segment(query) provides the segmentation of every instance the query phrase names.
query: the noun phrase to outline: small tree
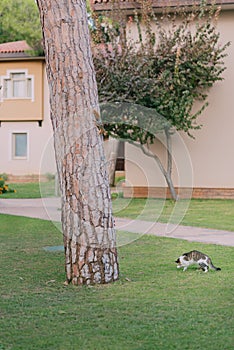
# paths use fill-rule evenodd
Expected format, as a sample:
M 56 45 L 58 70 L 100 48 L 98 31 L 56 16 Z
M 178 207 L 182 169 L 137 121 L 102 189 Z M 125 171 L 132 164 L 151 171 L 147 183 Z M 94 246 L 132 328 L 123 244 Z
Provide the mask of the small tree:
M 109 36 L 111 43 L 102 44 L 96 52 L 94 61 L 99 93 L 99 98 L 102 103 L 125 102 L 137 104 L 155 110 L 155 118 L 150 120 L 151 129 L 146 119 L 143 129 L 136 125 L 132 125 L 132 116 L 126 119 L 116 124 L 116 120 L 110 121 L 106 129 L 110 135 L 126 139 L 140 147 L 145 154 L 154 158 L 157 162 L 165 178 L 170 190 L 172 198 L 176 200 L 177 196 L 172 180 L 172 149 L 171 136 L 175 130 L 182 130 L 192 137 L 191 131 L 202 127 L 196 123 L 197 118 L 208 104 L 206 101 L 209 89 L 213 86 L 216 81 L 222 80 L 222 74 L 225 68 L 223 60 L 228 43 L 223 45 L 219 44 L 219 35 L 215 26 L 219 13 L 219 9 L 212 7 L 207 8 L 204 4 L 199 7 L 194 7 L 188 14 L 187 9 L 177 10 L 173 13 L 166 11 L 159 20 L 155 15 L 150 5 L 145 6 L 145 1 L 141 13 L 141 18 L 137 15 L 128 19 L 128 28 L 138 27 L 139 38 L 137 42 L 131 41 L 129 35 L 122 36 L 117 44 L 115 32 L 112 25 Z M 153 142 L 157 133 L 162 131 L 161 127 L 157 131 L 159 115 L 167 120 L 164 130 L 167 144 L 167 167 L 165 168 L 157 155 L 151 153 L 146 146 Z M 94 31 L 94 39 L 102 40 L 103 27 L 97 24 Z M 195 100 L 202 102 L 201 107 L 194 111 Z M 117 18 L 115 10 L 112 19 L 116 29 Z M 129 124 L 133 131 L 129 134 Z

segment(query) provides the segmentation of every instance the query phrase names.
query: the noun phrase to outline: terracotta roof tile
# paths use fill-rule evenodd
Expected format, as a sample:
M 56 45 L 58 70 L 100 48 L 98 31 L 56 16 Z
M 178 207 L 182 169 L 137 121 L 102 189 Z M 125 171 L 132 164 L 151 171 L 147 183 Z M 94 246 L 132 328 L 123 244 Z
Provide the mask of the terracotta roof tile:
M 18 53 L 24 53 L 25 51 L 32 50 L 32 49 L 27 43 L 25 40 L 21 41 L 11 42 L 0 44 L 0 53 L 13 53 L 11 54 Z

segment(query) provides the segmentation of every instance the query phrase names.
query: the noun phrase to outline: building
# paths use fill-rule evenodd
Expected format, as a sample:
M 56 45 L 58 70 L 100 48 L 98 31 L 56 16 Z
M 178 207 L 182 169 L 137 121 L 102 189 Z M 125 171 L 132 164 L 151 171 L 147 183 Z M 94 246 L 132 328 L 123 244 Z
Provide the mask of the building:
M 6 173 L 11 181 L 25 181 L 38 180 L 39 176 L 43 179 L 45 174 L 55 174 L 56 170 L 53 145 L 52 128 L 50 120 L 49 94 L 45 68 L 45 57 L 35 57 L 30 54 L 31 49 L 25 41 L 9 42 L 0 45 L 0 144 L 2 151 L 0 165 L 0 174 Z M 114 167 L 118 143 L 113 140 L 110 142 L 105 142 L 105 149 L 107 158 L 113 160 L 108 163 Z M 123 166 L 122 161 L 122 152 L 121 157 L 118 162 L 118 170 L 122 170 Z M 120 152 L 123 151 L 123 144 L 119 145 Z
M 19 177 L 31 176 L 34 175 L 37 179 L 39 174 L 51 173 L 55 173 L 55 167 L 53 151 L 51 151 L 51 147 L 46 147 L 51 138 L 52 133 L 52 129 L 49 117 L 49 97 L 45 69 L 44 57 L 35 57 L 30 54 L 30 48 L 25 41 L 20 41 L 8 43 L 0 44 L 0 84 L 1 88 L 0 95 L 0 142 L 1 148 L 0 173 L 5 173 Z
M 227 51 L 228 56 L 224 58 L 226 69 L 223 75 L 224 80 L 218 83 L 210 90 L 208 99 L 209 105 L 199 118 L 198 123 L 203 125 L 201 129 L 193 132 L 195 139 L 190 138 L 182 132 L 173 135 L 173 180 L 180 197 L 192 196 L 196 198 L 234 198 L 234 159 L 233 155 L 234 145 L 234 100 L 233 96 L 234 86 L 234 46 L 233 42 L 234 24 L 234 1 L 225 0 L 216 2 L 222 6 L 217 28 L 220 33 L 221 43 L 232 42 Z M 166 197 L 168 193 L 166 182 L 156 163 L 135 147 L 127 144 L 125 150 L 125 166 L 126 180 L 125 195 L 139 197 Z M 164 6 L 186 5 L 190 6 L 201 1 L 194 1 L 152 0 L 153 8 L 159 13 Z M 140 13 L 141 5 L 140 1 L 123 0 L 119 2 L 121 9 L 126 10 L 126 18 L 137 9 Z M 112 2 L 107 0 L 93 0 L 93 9 L 97 12 L 109 11 L 112 7 Z M 161 159 L 165 159 L 165 141 L 162 136 L 155 144 L 151 150 L 160 155 Z
M 0 49 L 0 119 L 0 142 L 1 148 L 0 173 L 6 173 L 18 176 L 55 173 L 51 123 L 49 117 L 49 96 L 46 78 L 44 57 L 32 57 L 28 52 L 29 48 L 26 42 L 22 41 L 17 43 L 1 44 Z M 234 85 L 234 47 L 233 43 L 234 23 L 234 1 L 224 0 L 219 2 L 222 7 L 218 27 L 220 38 L 223 43 L 231 41 L 231 45 L 228 49 L 224 64 L 227 68 L 223 74 L 224 80 L 216 84 L 210 91 L 208 100 L 209 104 L 197 121 L 203 125 L 201 129 L 194 132 L 195 140 L 182 133 L 176 133 L 173 138 L 174 171 L 173 176 L 174 184 L 179 190 L 180 196 L 192 195 L 197 198 L 234 198 L 234 101 L 233 97 Z M 125 171 L 126 177 L 125 196 L 146 197 L 165 197 L 168 191 L 165 180 L 154 161 L 144 155 L 141 151 L 130 145 L 125 146 Z M 193 1 L 151 0 L 156 11 L 161 11 L 162 6 L 184 4 L 191 5 L 200 1 Z M 105 0 L 93 0 L 93 7 L 95 11 L 111 10 L 111 1 Z M 119 1 L 129 16 L 136 7 L 140 10 L 140 1 Z M 165 150 L 164 139 L 158 139 L 158 143 L 153 146 L 152 150 L 161 148 L 160 152 L 163 160 Z

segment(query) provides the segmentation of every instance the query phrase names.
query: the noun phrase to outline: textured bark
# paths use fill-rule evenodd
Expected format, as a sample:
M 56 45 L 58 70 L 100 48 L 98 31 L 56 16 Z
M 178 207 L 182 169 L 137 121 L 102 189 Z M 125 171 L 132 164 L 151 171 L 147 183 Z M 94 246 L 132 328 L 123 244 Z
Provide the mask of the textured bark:
M 107 283 L 118 279 L 118 264 L 115 233 L 112 214 L 111 199 L 101 133 L 97 89 L 90 47 L 90 42 L 85 1 L 75 0 L 37 0 L 42 24 L 48 81 L 50 90 L 51 119 L 53 126 L 55 151 L 62 201 L 62 222 L 64 241 L 67 283 L 71 282 L 75 284 Z

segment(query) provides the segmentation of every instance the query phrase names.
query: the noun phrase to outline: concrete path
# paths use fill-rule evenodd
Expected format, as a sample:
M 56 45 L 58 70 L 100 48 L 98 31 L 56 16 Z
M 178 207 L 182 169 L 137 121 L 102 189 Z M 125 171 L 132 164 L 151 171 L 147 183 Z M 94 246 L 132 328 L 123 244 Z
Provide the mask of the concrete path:
M 146 234 L 182 239 L 190 241 L 215 244 L 229 246 L 234 246 L 234 232 L 194 227 L 160 223 L 147 221 L 135 220 L 120 218 L 115 218 L 116 229 L 133 233 L 137 233 L 141 235 Z M 7 214 L 37 218 L 59 222 L 61 213 L 60 208 L 60 200 L 57 198 L 45 198 L 41 199 L 0 199 L 0 214 Z

